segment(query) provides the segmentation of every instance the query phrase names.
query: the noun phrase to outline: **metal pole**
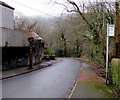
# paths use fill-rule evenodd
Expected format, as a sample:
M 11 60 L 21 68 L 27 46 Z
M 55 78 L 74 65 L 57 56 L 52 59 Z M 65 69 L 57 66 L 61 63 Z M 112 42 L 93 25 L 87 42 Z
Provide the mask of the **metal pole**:
M 108 55 L 109 57 L 108 52 L 108 48 L 109 40 L 109 36 L 107 36 L 107 40 L 106 49 L 106 83 L 107 85 L 108 73 Z
M 108 30 L 109 24 L 107 24 L 107 32 L 106 45 L 106 83 L 107 85 L 108 73 L 108 55 L 109 57 L 108 52 L 109 38 L 109 28 Z

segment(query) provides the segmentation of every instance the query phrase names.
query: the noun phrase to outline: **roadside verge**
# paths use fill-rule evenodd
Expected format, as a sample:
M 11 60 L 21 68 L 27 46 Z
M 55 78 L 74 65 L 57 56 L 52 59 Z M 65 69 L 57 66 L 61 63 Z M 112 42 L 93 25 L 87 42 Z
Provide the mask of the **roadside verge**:
M 84 62 L 80 60 L 77 61 L 81 61 L 80 62 L 82 66 L 81 67 L 81 73 L 79 75 L 75 85 L 73 89 L 71 94 L 70 94 L 69 98 L 113 98 L 112 94 L 112 90 L 109 89 L 108 86 L 105 85 L 105 80 L 101 77 L 96 74 L 92 69 L 90 65 L 85 62 Z

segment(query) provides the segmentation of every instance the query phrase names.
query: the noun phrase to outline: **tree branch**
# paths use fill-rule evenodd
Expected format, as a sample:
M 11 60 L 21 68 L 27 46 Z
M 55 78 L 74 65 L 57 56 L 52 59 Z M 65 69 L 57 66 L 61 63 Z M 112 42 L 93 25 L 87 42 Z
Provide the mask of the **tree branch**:
M 88 22 L 83 14 L 80 10 L 78 6 L 74 1 L 68 0 L 66 1 L 68 2 L 77 8 L 75 9 L 77 10 L 70 10 L 73 11 L 78 12 L 82 18 L 86 23 L 87 24 L 88 24 L 90 29 L 91 29 L 96 33 L 98 34 L 98 31 Z

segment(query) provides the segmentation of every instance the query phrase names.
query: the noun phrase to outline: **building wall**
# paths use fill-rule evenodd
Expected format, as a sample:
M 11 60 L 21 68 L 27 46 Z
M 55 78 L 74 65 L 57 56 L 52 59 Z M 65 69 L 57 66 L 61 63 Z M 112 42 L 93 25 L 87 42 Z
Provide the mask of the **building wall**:
M 2 9 L 0 4 L 0 28 L 2 25 L 2 16 L 1 18 L 2 14 Z M 2 38 L 2 30 L 0 30 L 0 46 L 2 46 L 2 40 L 1 42 Z
M 5 47 L 6 46 L 11 47 L 15 47 L 28 46 L 29 44 L 28 40 L 27 39 L 27 33 L 25 33 L 21 31 L 15 30 L 4 28 L 0 28 L 0 31 L 3 33 L 0 33 L 0 36 L 2 36 L 2 46 L 0 43 L 0 46 Z
M 2 47 L 2 70 L 5 70 L 14 68 L 28 65 L 28 61 L 29 51 L 29 47 Z
M 1 4 L 0 7 L 0 14 L 1 12 L 0 17 L 0 23 L 3 23 L 1 24 L 0 25 L 0 27 L 5 27 L 6 28 L 13 29 L 14 27 L 14 16 L 13 11 L 15 11 L 11 9 L 3 6 Z
M 2 70 L 6 70 L 11 69 L 18 67 L 21 67 L 29 65 L 29 57 L 30 47 L 26 47 L 22 46 L 20 47 L 2 47 Z M 41 40 L 35 40 L 33 45 L 32 56 L 33 65 L 40 63 L 43 57 L 44 53 L 44 44 L 45 43 L 41 42 Z

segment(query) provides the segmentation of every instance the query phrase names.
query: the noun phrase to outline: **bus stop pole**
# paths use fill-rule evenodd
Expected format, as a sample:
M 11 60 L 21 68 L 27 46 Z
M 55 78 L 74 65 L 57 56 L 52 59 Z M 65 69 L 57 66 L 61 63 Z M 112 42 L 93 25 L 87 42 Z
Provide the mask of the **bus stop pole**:
M 107 41 L 106 48 L 106 83 L 107 85 L 108 73 L 108 55 L 109 57 L 108 50 L 109 40 L 109 36 L 107 36 L 107 40 L 106 43 Z
M 108 28 L 109 24 L 107 24 L 107 32 L 106 45 L 106 83 L 107 85 L 108 75 L 108 58 L 109 54 L 108 51 L 109 39 L 109 34 L 108 36 L 109 32 L 109 29 Z

